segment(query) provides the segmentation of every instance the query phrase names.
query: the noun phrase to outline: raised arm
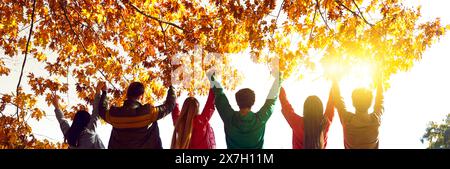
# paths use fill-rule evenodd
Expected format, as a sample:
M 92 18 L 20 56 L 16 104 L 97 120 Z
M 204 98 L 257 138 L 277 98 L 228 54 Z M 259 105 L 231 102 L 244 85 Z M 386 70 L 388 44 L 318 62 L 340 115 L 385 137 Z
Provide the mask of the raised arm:
M 323 128 L 324 134 L 324 147 L 326 147 L 327 143 L 327 134 L 331 125 L 334 115 L 334 103 L 332 95 L 332 90 L 330 90 L 330 91 L 327 104 L 324 115 L 324 124 Z
M 104 120 L 109 123 L 107 118 L 106 117 L 107 112 L 109 111 L 107 98 L 106 94 L 107 96 L 107 92 L 106 90 L 102 90 L 102 95 L 101 93 L 100 99 L 98 105 L 98 113 L 100 117 Z
M 383 103 L 384 101 L 383 88 L 381 79 L 379 79 L 377 83 L 377 92 L 375 100 L 374 108 L 374 112 L 372 113 L 372 117 L 373 116 L 380 122 L 382 114 L 383 114 L 384 110 Z
M 95 96 L 94 98 L 93 109 L 91 117 L 89 122 L 86 128 L 88 129 L 95 130 L 95 129 L 97 126 L 97 121 L 99 117 L 99 109 L 98 109 L 100 101 L 100 94 L 102 90 L 105 91 L 106 91 L 106 84 L 102 82 L 100 82 L 97 84 Z
M 270 90 L 265 102 L 262 108 L 257 112 L 257 116 L 260 118 L 261 122 L 265 123 L 270 117 L 273 112 L 273 108 L 275 107 L 275 102 L 279 94 L 280 89 L 281 85 L 280 86 L 281 81 L 279 78 L 279 73 L 275 78 L 275 79 Z
M 164 104 L 154 107 L 147 104 L 146 106 L 150 107 L 149 108 L 149 113 L 151 117 L 150 120 L 151 123 L 160 119 L 172 112 L 176 104 L 176 94 L 175 94 L 173 86 L 170 86 Z
M 330 89 L 328 100 L 325 111 L 324 116 L 326 121 L 327 119 L 328 123 L 331 123 L 333 119 L 334 115 L 334 103 L 332 95 L 332 91 Z
M 297 126 L 302 126 L 303 124 L 303 120 L 301 116 L 296 114 L 294 110 L 291 105 L 287 99 L 287 97 L 285 91 L 283 87 L 281 87 L 279 97 L 282 109 L 281 111 L 283 115 L 287 121 L 291 128 L 295 128 Z
M 223 121 L 227 121 L 231 118 L 232 114 L 234 111 L 229 103 L 229 102 L 226 96 L 223 91 L 223 89 L 219 82 L 215 79 L 215 73 L 211 71 L 207 75 L 209 80 L 215 97 L 214 98 L 215 105 L 221 118 Z
M 337 82 L 338 81 L 333 81 L 333 85 L 331 90 L 332 94 L 332 99 L 334 103 L 334 105 L 338 112 L 341 123 L 347 122 L 346 121 L 350 116 L 351 115 L 347 110 L 345 106 L 345 104 L 342 97 L 341 96 L 339 86 Z
M 208 97 L 203 110 L 200 116 L 202 116 L 200 117 L 206 121 L 209 121 L 213 114 L 215 110 L 215 98 L 213 89 L 211 88 L 209 91 Z
M 60 125 L 61 130 L 63 133 L 64 136 L 68 130 L 69 130 L 70 126 L 67 120 L 65 119 L 63 114 L 61 110 L 60 109 L 58 96 L 54 94 L 53 93 L 52 99 L 52 103 L 55 109 L 55 115 Z
M 218 112 L 223 121 L 225 121 L 229 119 L 234 111 L 229 103 L 229 102 L 226 96 L 223 92 L 223 88 L 214 88 L 215 98 L 215 104 Z

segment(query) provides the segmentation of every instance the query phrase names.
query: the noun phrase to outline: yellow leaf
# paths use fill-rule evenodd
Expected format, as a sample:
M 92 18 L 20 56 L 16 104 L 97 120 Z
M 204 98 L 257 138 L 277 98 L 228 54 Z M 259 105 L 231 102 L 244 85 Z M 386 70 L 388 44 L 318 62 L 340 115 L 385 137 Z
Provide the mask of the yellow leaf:
M 82 14 L 86 16 L 88 19 L 90 16 L 90 15 L 87 11 L 86 9 L 82 9 Z
M 41 62 L 42 61 L 46 60 L 47 59 L 46 55 L 41 52 L 37 52 L 35 56 L 36 59 Z

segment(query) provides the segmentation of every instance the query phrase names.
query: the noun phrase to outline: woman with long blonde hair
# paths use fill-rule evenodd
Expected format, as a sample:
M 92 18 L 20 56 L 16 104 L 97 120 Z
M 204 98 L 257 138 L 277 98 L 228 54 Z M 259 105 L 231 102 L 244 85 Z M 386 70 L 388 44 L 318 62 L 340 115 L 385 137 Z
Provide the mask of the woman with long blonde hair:
M 199 114 L 199 103 L 197 99 L 193 97 L 189 97 L 184 101 L 181 112 L 177 103 L 172 114 L 174 125 L 174 132 L 173 132 L 171 148 L 174 149 L 215 149 L 215 138 L 213 130 L 210 125 L 209 122 L 210 119 L 215 110 L 214 103 L 214 92 L 210 89 L 206 104 L 201 114 Z
M 284 89 L 282 86 L 280 93 L 280 99 L 282 110 L 282 114 L 286 119 L 293 131 L 293 137 L 292 141 L 293 145 L 293 149 L 325 149 L 327 144 L 327 139 L 329 128 L 333 119 L 334 113 L 334 103 L 330 92 L 326 108 L 324 113 L 323 106 L 322 102 L 319 97 L 315 96 L 309 96 L 305 101 L 303 107 L 303 117 L 295 113 L 295 112 L 288 100 Z

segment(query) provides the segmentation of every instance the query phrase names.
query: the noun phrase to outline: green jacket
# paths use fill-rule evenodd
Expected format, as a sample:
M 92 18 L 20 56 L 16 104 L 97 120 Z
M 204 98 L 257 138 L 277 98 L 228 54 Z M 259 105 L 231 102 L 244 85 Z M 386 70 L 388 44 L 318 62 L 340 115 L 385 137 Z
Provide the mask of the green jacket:
M 230 149 L 260 149 L 263 147 L 265 130 L 265 126 L 267 121 L 271 115 L 273 111 L 276 99 L 276 97 L 272 99 L 267 99 L 263 106 L 259 111 L 255 113 L 251 111 L 245 115 L 241 115 L 241 113 L 232 109 L 226 96 L 223 92 L 223 88 L 214 88 L 215 97 L 215 101 L 216 107 L 220 116 L 224 123 L 224 127 L 226 138 L 227 147 Z

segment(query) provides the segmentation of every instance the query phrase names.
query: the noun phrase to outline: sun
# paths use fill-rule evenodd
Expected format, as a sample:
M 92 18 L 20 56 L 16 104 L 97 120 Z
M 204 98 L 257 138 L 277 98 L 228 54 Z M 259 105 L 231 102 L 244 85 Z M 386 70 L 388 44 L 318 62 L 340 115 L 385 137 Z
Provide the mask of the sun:
M 329 79 L 337 79 L 344 85 L 348 87 L 364 87 L 369 88 L 373 87 L 373 80 L 376 67 L 372 62 L 366 61 L 360 61 L 349 63 L 335 62 L 329 63 L 322 65 L 325 72 L 325 77 Z
M 368 62 L 363 62 L 356 64 L 352 65 L 348 74 L 348 81 L 352 83 L 354 85 L 360 87 L 365 87 L 370 88 L 373 83 L 374 73 L 374 65 Z

